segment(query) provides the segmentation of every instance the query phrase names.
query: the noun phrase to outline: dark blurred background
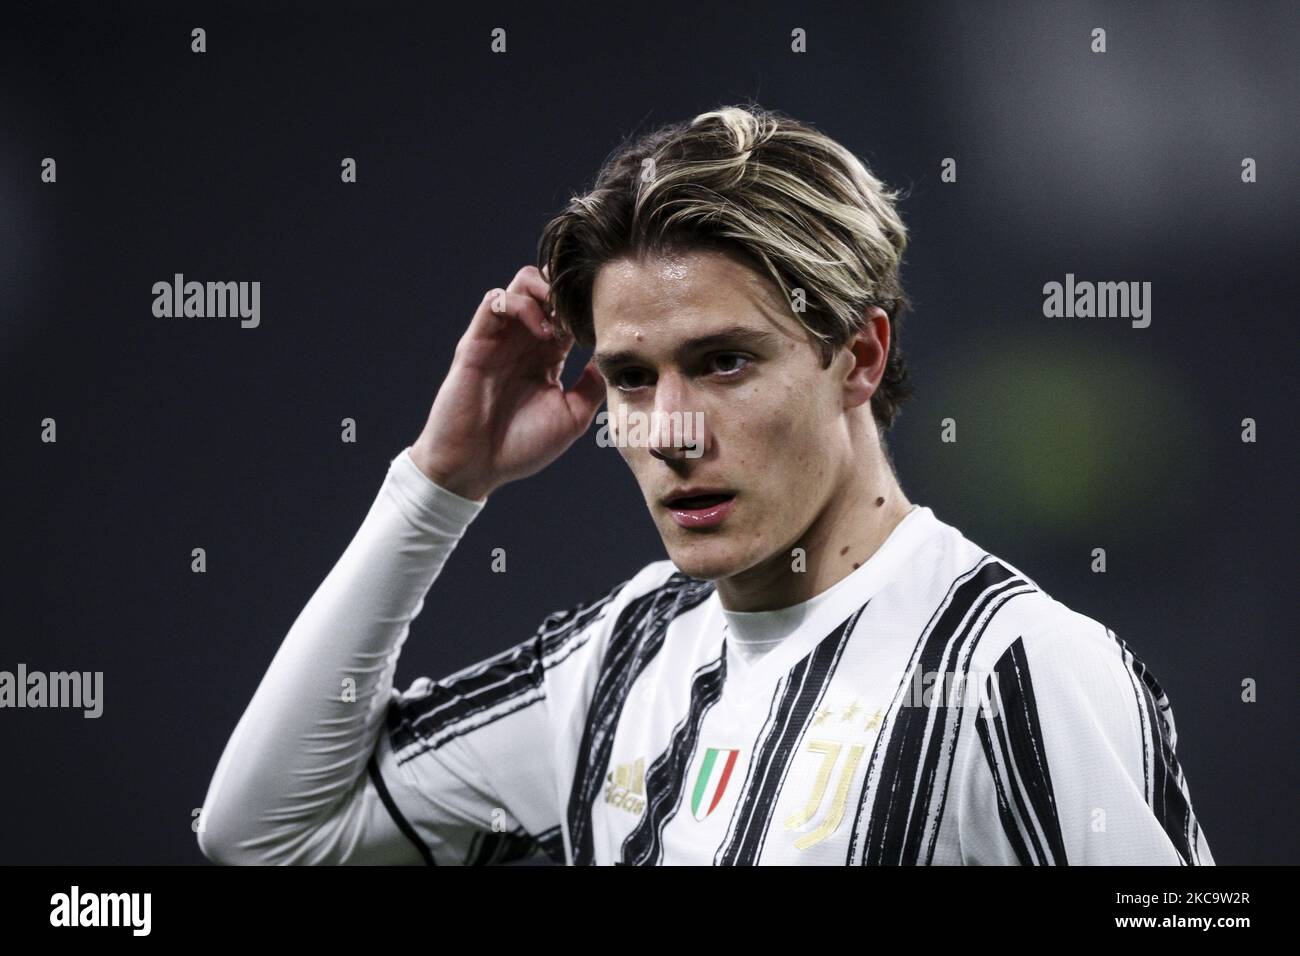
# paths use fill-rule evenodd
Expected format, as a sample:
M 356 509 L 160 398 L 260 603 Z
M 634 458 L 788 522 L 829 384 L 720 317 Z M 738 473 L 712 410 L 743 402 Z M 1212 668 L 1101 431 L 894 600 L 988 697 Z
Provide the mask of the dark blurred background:
M 751 4 L 723 14 L 695 5 L 361 5 L 333 14 L 280 4 L 54 4 L 42 11 L 8 9 L 0 36 L 0 431 L 3 436 L 0 669 L 104 671 L 104 716 L 88 721 L 76 710 L 0 710 L 0 863 L 203 863 L 190 825 L 223 747 L 285 632 L 353 535 L 395 455 L 417 436 L 459 336 L 482 294 L 533 260 L 540 230 L 625 135 L 749 98 L 819 126 L 910 196 L 900 206 L 913 237 L 903 277 L 916 306 L 901 334 L 918 389 L 889 438 L 907 495 L 1035 579 L 1048 593 L 1117 631 L 1151 667 L 1172 699 L 1195 811 L 1219 864 L 1296 863 L 1296 543 L 1294 414 L 1300 6 L 1294 3 L 1029 3 Z M 598 595 L 665 553 L 630 472 L 592 430 L 549 470 L 495 494 L 445 569 L 407 643 L 396 683 L 449 672 L 528 636 L 547 613 Z M 237 319 L 155 319 L 151 285 L 178 272 L 195 279 L 261 281 L 261 327 L 242 330 Z M 1044 318 L 1042 285 L 1070 273 L 1080 280 L 1152 282 L 1152 321 Z M 357 158 L 358 183 L 340 183 L 341 158 Z M 494 547 L 507 549 L 509 574 L 490 573 Z M 492 28 L 506 28 L 507 54 L 489 52 Z M 208 573 L 190 572 L 193 547 L 207 548 Z M 58 444 L 39 441 L 43 418 L 57 419 Z M 57 184 L 40 182 L 42 158 L 57 159 Z M 358 442 L 340 442 L 342 418 L 358 421 Z M 808 53 L 790 52 L 792 29 L 807 30 Z M 192 28 L 207 30 L 207 53 L 190 52 Z M 957 420 L 958 442 L 940 442 L 940 421 Z M 1108 572 L 1089 570 L 1094 547 L 1107 549 Z M 944 158 L 957 159 L 958 182 L 939 181 Z M 1242 443 L 1242 419 L 1258 421 L 1258 442 Z M 1106 29 L 1107 53 L 1090 52 L 1095 27 Z M 1243 158 L 1256 160 L 1258 182 L 1241 182 Z M 1258 702 L 1240 700 L 1246 678 L 1258 681 Z

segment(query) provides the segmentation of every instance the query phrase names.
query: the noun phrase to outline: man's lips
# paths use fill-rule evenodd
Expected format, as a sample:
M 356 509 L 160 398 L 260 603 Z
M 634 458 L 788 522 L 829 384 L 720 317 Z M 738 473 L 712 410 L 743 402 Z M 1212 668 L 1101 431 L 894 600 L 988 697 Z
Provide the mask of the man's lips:
M 713 503 L 718 499 L 734 497 L 736 493 L 728 487 L 717 485 L 701 484 L 678 485 L 660 498 L 660 503 L 668 507 L 682 507 L 691 508 Z M 700 501 L 694 499 L 709 499 Z
M 674 521 L 680 526 L 686 528 L 702 528 L 718 526 L 731 512 L 735 494 L 727 492 L 708 492 L 696 494 L 674 496 L 666 500 L 665 505 Z

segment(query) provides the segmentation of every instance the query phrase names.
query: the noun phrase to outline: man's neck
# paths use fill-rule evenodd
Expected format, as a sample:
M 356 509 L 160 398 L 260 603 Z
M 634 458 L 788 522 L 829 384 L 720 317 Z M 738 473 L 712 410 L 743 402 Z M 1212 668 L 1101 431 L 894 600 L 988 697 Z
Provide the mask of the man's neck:
M 867 561 L 876 552 L 912 508 L 892 472 L 884 467 L 857 476 L 850 486 L 833 494 L 821 513 L 794 543 L 744 572 L 717 581 L 717 589 L 723 608 L 735 611 L 762 611 L 788 607 L 810 600 L 838 583 Z M 803 549 L 803 562 L 796 561 L 795 548 Z

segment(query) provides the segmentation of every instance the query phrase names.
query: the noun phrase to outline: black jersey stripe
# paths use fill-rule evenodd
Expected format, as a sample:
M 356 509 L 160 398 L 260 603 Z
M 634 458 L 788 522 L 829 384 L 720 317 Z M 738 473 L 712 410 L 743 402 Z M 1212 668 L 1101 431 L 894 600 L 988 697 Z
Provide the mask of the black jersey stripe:
M 892 782 L 893 770 L 889 751 L 898 749 L 902 744 L 894 741 L 901 736 L 894 727 L 896 722 L 892 715 L 904 692 L 910 688 L 913 673 L 924 650 L 939 631 L 945 640 L 956 627 L 953 618 L 958 620 L 966 614 L 982 587 L 968 586 L 990 559 L 985 554 L 972 568 L 955 578 L 923 629 L 913 650 L 899 687 L 881 725 L 864 780 L 847 851 L 846 863 L 867 862 L 871 857 L 867 835 L 880 829 L 893 804 L 879 795 L 882 783 L 877 783 L 877 778 Z M 918 747 L 921 741 L 913 739 L 911 746 Z M 882 758 L 882 745 L 886 752 Z
M 1120 647 L 1139 692 L 1138 705 L 1144 717 L 1144 754 L 1149 746 L 1151 777 L 1148 804 L 1179 855 L 1181 865 L 1198 865 L 1200 860 L 1196 845 L 1195 832 L 1196 823 L 1184 775 L 1176 755 L 1176 730 L 1168 697 L 1153 674 L 1120 637 L 1107 630 Z
M 1006 704 L 1001 698 L 1001 688 L 994 675 L 990 675 L 987 685 L 987 698 L 993 705 L 993 715 L 989 722 L 996 762 L 991 766 L 1008 805 L 1010 813 L 1027 848 L 1027 865 L 1051 865 L 1052 860 L 1039 824 L 1026 800 L 1027 788 L 1017 769 L 1009 743 L 1009 734 L 1005 722 Z
M 1068 865 L 1050 773 L 1048 757 L 1023 638 L 1017 638 L 1002 655 L 989 679 L 996 687 L 999 714 L 994 723 L 999 734 L 1009 782 L 1040 859 L 1046 865 Z
M 781 790 L 800 743 L 814 714 L 819 708 L 858 620 L 867 605 L 864 604 L 824 638 L 781 679 L 774 693 L 768 720 L 747 769 L 746 778 L 730 822 L 727 837 L 714 856 L 716 865 L 756 865 L 761 854 Z
M 568 655 L 579 636 L 585 636 L 591 626 L 601 618 L 605 609 L 628 584 L 625 580 L 597 601 L 579 603 L 571 608 L 549 614 L 530 639 L 436 683 L 429 695 L 411 705 L 412 724 L 419 730 L 422 723 L 432 720 L 444 726 L 462 718 L 454 706 L 459 702 L 464 708 L 477 712 L 483 709 L 482 699 L 493 700 L 509 699 L 520 687 L 532 684 L 543 665 L 555 666 Z
M 708 712 L 720 699 L 726 675 L 726 644 L 719 658 L 698 669 L 692 679 L 690 701 L 687 714 L 674 729 L 669 747 L 653 762 L 645 778 L 646 807 L 634 830 L 623 841 L 620 865 L 662 864 L 664 849 L 662 839 L 664 828 L 677 812 L 686 788 L 689 769 L 697 749 L 701 727 Z
M 1004 832 L 1021 866 L 1033 866 L 1036 861 L 1029 848 L 1029 840 L 1022 823 L 1012 806 L 1007 784 L 993 739 L 999 732 L 991 729 L 995 718 L 989 714 L 981 703 L 977 714 L 976 727 L 985 759 L 991 772 L 997 794 L 999 819 Z
M 1127 645 L 1108 627 L 1107 633 L 1114 643 L 1120 655 L 1133 690 L 1135 704 L 1141 730 L 1144 790 L 1144 799 L 1149 807 L 1154 803 L 1153 775 L 1153 754 L 1152 749 L 1153 729 L 1150 725 L 1150 714 L 1147 708 L 1141 681 L 1131 665 L 1131 652 Z
M 567 862 L 566 858 L 562 827 L 559 823 L 535 835 L 535 837 L 543 852 L 555 863 L 563 865 Z
M 415 847 L 420 854 L 426 865 L 433 866 L 437 864 L 429 846 L 425 843 L 394 801 L 383 779 L 378 763 L 376 755 L 372 752 L 367 765 L 367 772 L 390 816 L 399 829 Z
M 942 802 L 943 794 L 936 792 L 935 781 L 945 733 L 954 744 L 962 722 L 950 720 L 944 693 L 934 695 L 929 706 L 911 706 L 905 695 L 910 694 L 914 675 L 942 675 L 946 664 L 969 638 L 978 639 L 989 616 L 1002 601 L 1033 588 L 1032 584 L 987 554 L 973 568 L 954 580 L 920 635 L 873 749 L 849 841 L 847 862 L 858 860 L 864 865 L 914 865 L 920 862 L 923 837 L 932 801 Z M 950 750 L 943 759 L 950 761 Z M 947 769 L 942 779 L 947 784 Z
M 1183 772 L 1176 755 L 1176 731 L 1169 700 L 1155 676 L 1139 659 L 1131 655 L 1131 662 L 1139 674 L 1148 704 L 1155 706 L 1156 714 L 1152 722 L 1158 732 L 1159 744 L 1155 749 L 1157 771 L 1153 782 L 1160 785 L 1160 812 L 1156 815 L 1184 864 L 1193 865 L 1199 863 L 1199 858 L 1195 855 L 1191 828 L 1195 820 Z
M 945 812 L 953 768 L 962 730 L 970 685 L 970 663 L 990 621 L 1007 602 L 1019 595 L 1036 592 L 1036 586 L 1017 575 L 997 588 L 984 605 L 979 617 L 973 620 L 961 645 L 955 649 L 957 661 L 953 693 L 956 700 L 948 700 L 943 694 L 934 694 L 931 705 L 934 715 L 921 776 L 906 830 L 904 859 L 932 865 Z M 946 655 L 939 672 L 950 673 Z
M 540 683 L 530 683 L 520 692 L 517 685 L 523 682 L 521 678 L 512 682 L 516 692 L 503 700 L 484 702 L 478 707 L 463 711 L 459 720 L 448 726 L 438 726 L 436 730 L 429 724 L 416 731 L 403 715 L 401 701 L 394 701 L 386 715 L 386 723 L 392 737 L 394 750 L 398 755 L 398 763 L 404 763 L 430 750 L 439 748 L 455 738 L 487 726 L 545 699 L 544 690 Z
M 466 866 L 476 866 L 499 865 L 529 858 L 544 851 L 535 838 L 521 828 L 512 832 L 498 831 L 477 831 L 472 839 L 464 861 Z
M 544 668 L 556 666 L 586 638 L 592 626 L 628 582 L 624 581 L 598 600 L 549 614 L 532 638 L 439 681 L 428 682 L 425 694 L 393 702 L 389 709 L 387 722 L 394 750 L 401 753 L 403 762 L 466 732 L 493 722 L 544 698 Z
M 618 618 L 604 656 L 588 711 L 569 797 L 568 816 L 574 865 L 594 864 L 594 839 L 592 825 L 592 809 L 601 789 L 619 719 L 629 691 L 638 676 L 659 651 L 669 626 L 674 619 L 700 605 L 715 590 L 712 583 L 691 578 L 675 571 L 663 585 L 629 602 Z

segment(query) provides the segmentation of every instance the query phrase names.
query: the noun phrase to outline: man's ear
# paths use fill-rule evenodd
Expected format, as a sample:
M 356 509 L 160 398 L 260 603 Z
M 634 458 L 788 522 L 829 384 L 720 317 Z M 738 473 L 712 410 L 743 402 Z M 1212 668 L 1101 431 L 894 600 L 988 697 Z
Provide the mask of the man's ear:
M 846 352 L 852 356 L 852 363 L 848 366 L 843 382 L 845 407 L 855 407 L 869 402 L 883 377 L 889 354 L 890 330 L 888 314 L 879 306 L 871 306 L 866 310 L 862 326 L 845 345 Z

